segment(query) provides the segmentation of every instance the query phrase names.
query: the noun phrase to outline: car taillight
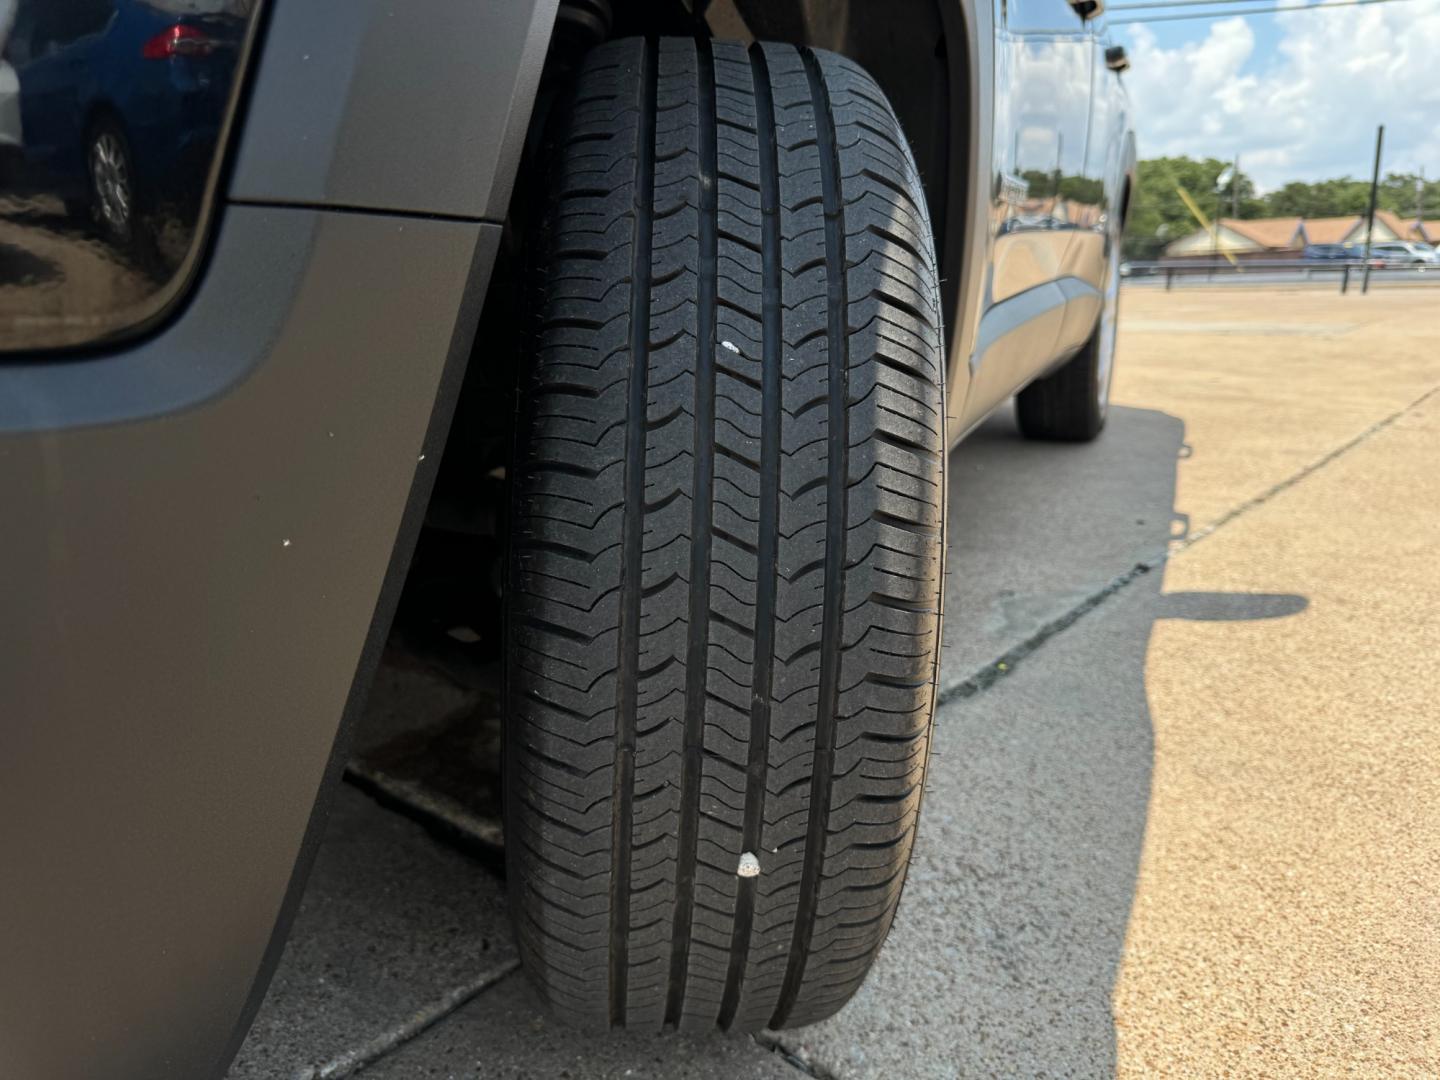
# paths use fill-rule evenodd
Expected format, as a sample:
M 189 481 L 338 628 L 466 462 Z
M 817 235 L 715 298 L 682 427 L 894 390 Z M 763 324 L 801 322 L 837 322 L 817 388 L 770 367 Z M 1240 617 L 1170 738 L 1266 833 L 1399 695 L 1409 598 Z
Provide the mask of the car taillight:
M 175 24 L 150 39 L 142 46 L 142 57 L 146 59 L 166 59 L 177 56 L 207 56 L 215 47 L 215 41 L 201 29 L 187 24 Z

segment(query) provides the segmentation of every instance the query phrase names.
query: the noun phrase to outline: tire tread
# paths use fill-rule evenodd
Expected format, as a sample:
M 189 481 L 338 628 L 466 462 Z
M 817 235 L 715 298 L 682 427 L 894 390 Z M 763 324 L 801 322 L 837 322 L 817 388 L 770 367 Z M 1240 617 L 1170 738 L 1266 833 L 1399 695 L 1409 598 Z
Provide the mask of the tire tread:
M 758 1030 L 813 1022 L 836 1011 L 857 989 L 891 924 L 915 832 L 938 664 L 944 490 L 943 359 L 936 268 L 920 182 L 897 122 L 871 78 L 846 59 L 778 44 L 612 41 L 590 52 L 551 129 L 548 212 L 539 232 L 532 358 L 522 382 L 513 487 L 506 743 L 510 886 L 523 959 L 555 1008 L 594 1027 Z M 736 875 L 741 852 L 759 856 L 759 877 Z

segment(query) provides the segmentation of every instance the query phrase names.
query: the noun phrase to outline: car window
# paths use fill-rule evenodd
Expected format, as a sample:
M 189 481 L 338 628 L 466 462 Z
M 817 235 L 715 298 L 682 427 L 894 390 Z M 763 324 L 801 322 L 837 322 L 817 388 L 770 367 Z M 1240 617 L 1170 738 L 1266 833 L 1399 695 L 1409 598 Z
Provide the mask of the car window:
M 113 0 L 66 0 L 66 2 L 44 5 L 38 19 L 32 46 L 33 55 L 38 57 L 60 49 L 86 36 L 99 32 L 107 25 L 113 11 Z

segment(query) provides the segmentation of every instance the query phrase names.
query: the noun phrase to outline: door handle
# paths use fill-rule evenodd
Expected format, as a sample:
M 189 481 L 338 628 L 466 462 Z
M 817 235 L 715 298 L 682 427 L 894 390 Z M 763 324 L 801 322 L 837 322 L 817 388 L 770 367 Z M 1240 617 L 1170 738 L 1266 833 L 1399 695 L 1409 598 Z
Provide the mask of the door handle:
M 1093 19 L 1103 13 L 1104 7 L 1103 0 L 1068 0 L 1073 10 L 1085 21 Z
M 1105 52 L 1106 65 L 1111 71 L 1119 73 L 1128 69 L 1130 65 L 1124 47 L 1119 45 L 1108 46 Z

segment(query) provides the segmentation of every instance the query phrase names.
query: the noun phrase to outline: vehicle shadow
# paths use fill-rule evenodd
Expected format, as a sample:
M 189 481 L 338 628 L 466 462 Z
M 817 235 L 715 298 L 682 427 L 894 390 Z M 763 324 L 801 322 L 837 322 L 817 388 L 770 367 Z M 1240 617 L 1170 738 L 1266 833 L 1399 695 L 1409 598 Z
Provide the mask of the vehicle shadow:
M 59 268 L 52 260 L 43 258 L 10 243 L 0 242 L 0 286 L 23 286 L 30 287 L 51 282 L 60 277 Z
M 1237 620 L 1284 618 L 1307 607 L 1304 596 L 1233 593 L 1165 593 L 1163 552 L 1188 526 L 1175 512 L 1176 461 L 1188 454 L 1182 420 L 1151 410 L 1116 408 L 1104 439 L 1085 447 L 1022 443 L 1008 417 L 997 417 L 952 456 L 950 574 L 945 635 L 966 660 L 947 663 L 949 685 L 969 681 L 937 714 L 922 822 L 905 894 L 889 941 L 868 983 L 847 1010 L 819 1027 L 782 1035 L 783 1042 L 837 1076 L 1093 1076 L 1114 1074 L 1117 1060 L 1112 1000 L 1137 883 L 1149 801 L 1155 742 L 1145 684 L 1151 627 L 1160 619 Z M 1058 632 L 1055 624 L 1139 564 L 1149 567 Z M 1014 653 L 1002 674 L 993 661 L 1030 640 L 1034 651 Z

